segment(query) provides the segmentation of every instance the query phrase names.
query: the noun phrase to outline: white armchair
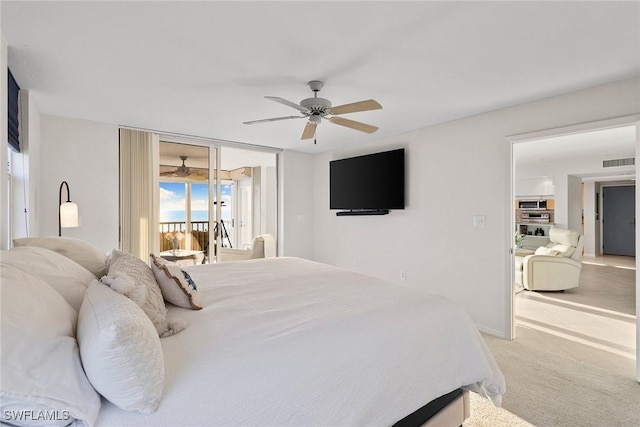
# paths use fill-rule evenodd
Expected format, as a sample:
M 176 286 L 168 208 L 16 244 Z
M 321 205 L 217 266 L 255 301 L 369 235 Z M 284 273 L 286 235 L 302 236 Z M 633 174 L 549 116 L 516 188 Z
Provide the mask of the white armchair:
M 584 237 L 576 231 L 556 228 L 552 228 L 549 233 L 550 243 L 546 246 L 539 247 L 534 254 L 516 258 L 516 282 L 528 290 L 549 291 L 555 291 L 571 289 L 578 286 L 582 263 Z
M 276 245 L 274 236 L 268 234 L 264 234 L 254 238 L 249 249 L 220 248 L 217 254 L 217 261 L 220 262 L 236 261 L 263 258 L 276 257 Z

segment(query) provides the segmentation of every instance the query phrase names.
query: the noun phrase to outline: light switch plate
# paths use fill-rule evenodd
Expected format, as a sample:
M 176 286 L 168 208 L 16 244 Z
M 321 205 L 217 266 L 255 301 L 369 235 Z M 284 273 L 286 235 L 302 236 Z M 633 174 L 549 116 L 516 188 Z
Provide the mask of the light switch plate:
M 474 228 L 484 228 L 485 226 L 486 221 L 486 217 L 483 215 L 474 215 L 473 220 L 473 224 Z

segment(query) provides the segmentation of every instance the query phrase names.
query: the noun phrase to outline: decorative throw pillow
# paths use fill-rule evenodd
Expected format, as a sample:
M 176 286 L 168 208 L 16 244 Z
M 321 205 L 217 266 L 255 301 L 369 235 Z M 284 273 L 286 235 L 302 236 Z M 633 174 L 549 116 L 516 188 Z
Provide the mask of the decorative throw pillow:
M 177 306 L 197 310 L 202 309 L 199 296 L 196 285 L 188 273 L 177 264 L 155 256 L 154 254 L 150 254 L 150 264 L 156 280 L 160 287 L 165 300 Z
M 95 277 L 90 271 L 68 258 L 58 253 L 41 247 L 31 246 L 17 247 L 9 251 L 0 252 L 1 261 L 40 278 L 46 282 L 62 295 L 67 302 L 77 311 L 80 307 L 88 286 Z
M 106 274 L 106 254 L 98 248 L 82 240 L 65 237 L 36 237 L 34 238 L 28 238 L 14 239 L 13 243 L 15 247 L 24 246 L 36 246 L 48 249 L 58 253 L 71 259 L 91 272 L 98 278 Z
M 157 331 L 160 337 L 165 337 L 170 336 L 180 331 L 186 327 L 186 323 L 182 320 L 176 319 L 170 322 L 167 318 L 167 312 L 161 291 L 155 279 L 152 271 L 149 265 L 132 254 L 114 249 L 107 261 L 108 269 L 108 276 L 111 278 L 116 278 L 120 276 L 127 276 L 132 279 L 136 286 L 144 286 L 147 290 L 145 302 L 141 307 L 151 320 Z M 114 290 L 119 290 L 117 286 Z
M 119 272 L 115 277 L 107 276 L 103 276 L 100 280 L 101 282 L 117 292 L 127 297 L 136 303 L 140 307 L 144 306 L 147 299 L 148 289 L 144 284 L 137 282 L 127 275 Z
M 56 290 L 41 279 L 22 270 L 3 263 L 0 267 L 0 284 L 2 317 L 0 339 L 1 343 L 0 410 L 2 421 L 16 425 L 32 425 L 65 426 L 70 424 L 90 426 L 94 424 L 101 406 L 100 398 L 85 375 L 79 354 L 75 336 L 77 313 Z M 44 414 L 52 418 L 45 421 L 38 419 L 38 414 Z
M 79 313 L 77 333 L 81 356 L 85 372 L 90 382 L 100 394 L 115 405 L 127 411 L 136 410 L 144 414 L 153 413 L 157 408 L 161 399 L 164 381 L 164 363 L 161 343 L 154 326 L 139 306 L 129 299 L 95 280 L 90 285 Z

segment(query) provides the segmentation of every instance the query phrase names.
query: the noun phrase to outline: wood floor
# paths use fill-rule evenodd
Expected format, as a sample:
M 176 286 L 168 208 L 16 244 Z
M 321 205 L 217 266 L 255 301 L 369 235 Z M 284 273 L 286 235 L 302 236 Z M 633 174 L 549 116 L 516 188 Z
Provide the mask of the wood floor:
M 600 256 L 585 258 L 581 273 L 580 284 L 577 288 L 561 292 L 540 292 L 524 291 L 517 294 L 515 307 L 516 321 L 516 339 L 535 347 L 597 366 L 610 372 L 629 377 L 635 377 L 636 332 L 635 257 Z

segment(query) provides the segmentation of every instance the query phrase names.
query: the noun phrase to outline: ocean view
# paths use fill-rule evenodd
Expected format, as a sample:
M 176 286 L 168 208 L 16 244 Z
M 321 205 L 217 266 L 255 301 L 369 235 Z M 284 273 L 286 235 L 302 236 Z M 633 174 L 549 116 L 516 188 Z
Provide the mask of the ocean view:
M 186 196 L 186 192 L 187 188 L 185 183 L 165 182 L 160 182 L 160 222 L 185 222 L 186 218 L 186 213 L 185 208 L 187 207 Z M 203 184 L 191 183 L 189 185 L 191 193 L 190 199 L 191 215 L 191 221 L 208 221 L 208 216 L 210 205 L 208 195 L 208 184 Z M 222 215 L 222 219 L 226 221 L 230 219 L 231 213 L 230 205 L 231 203 L 231 185 L 221 185 Z
M 169 210 L 167 211 L 161 211 L 160 222 L 184 222 L 186 219 L 186 212 L 183 210 Z M 193 210 L 191 213 L 191 221 L 208 221 L 208 210 Z

